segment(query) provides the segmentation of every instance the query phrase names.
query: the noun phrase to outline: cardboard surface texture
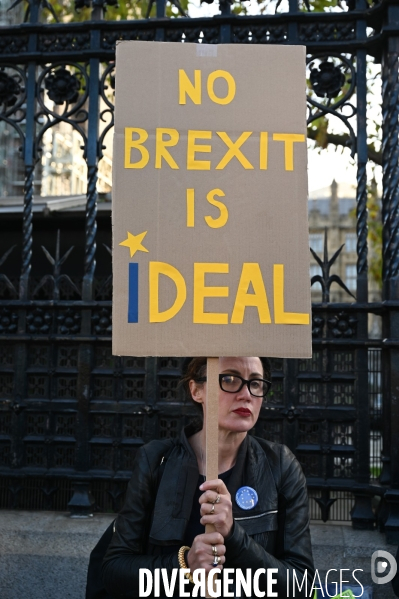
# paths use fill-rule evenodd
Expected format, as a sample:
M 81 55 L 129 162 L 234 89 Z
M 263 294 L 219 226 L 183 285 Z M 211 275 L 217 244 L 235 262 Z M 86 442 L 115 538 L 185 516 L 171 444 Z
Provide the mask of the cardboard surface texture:
M 242 356 L 311 357 L 310 291 L 307 207 L 307 180 L 305 68 L 305 47 L 279 46 L 214 45 L 127 41 L 118 43 L 116 56 L 115 125 L 113 168 L 113 353 L 117 355 L 151 356 Z

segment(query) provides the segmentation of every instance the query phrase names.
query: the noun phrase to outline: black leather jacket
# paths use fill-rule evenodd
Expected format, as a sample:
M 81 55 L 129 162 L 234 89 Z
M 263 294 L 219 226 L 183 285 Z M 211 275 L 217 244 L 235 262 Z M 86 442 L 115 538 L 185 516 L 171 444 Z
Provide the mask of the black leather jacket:
M 290 596 L 302 598 L 309 596 L 314 571 L 309 528 L 308 501 L 305 478 L 296 459 L 287 447 L 247 435 L 239 450 L 236 464 L 228 484 L 228 489 L 232 497 L 234 524 L 232 532 L 225 542 L 228 567 L 246 569 L 277 568 L 279 573 L 272 575 L 279 581 L 273 587 L 280 599 Z M 179 568 L 177 553 L 183 542 L 186 526 L 190 516 L 193 498 L 199 475 L 196 457 L 184 433 L 170 449 L 170 443 L 163 441 L 152 441 L 138 451 L 124 506 L 115 522 L 113 537 L 103 563 L 103 579 L 105 587 L 113 598 L 139 598 L 139 568 L 166 568 L 170 575 L 172 568 Z M 241 510 L 234 500 L 236 492 L 244 484 L 254 488 L 258 494 L 258 504 L 250 511 Z M 294 572 L 301 583 L 306 569 L 308 577 L 308 595 L 305 594 L 305 584 L 301 591 L 292 592 Z M 169 451 L 158 489 L 156 494 L 158 470 L 162 457 Z M 260 576 L 259 588 L 266 592 L 266 576 Z M 287 576 L 290 592 L 287 596 Z M 155 508 L 152 498 L 156 492 Z

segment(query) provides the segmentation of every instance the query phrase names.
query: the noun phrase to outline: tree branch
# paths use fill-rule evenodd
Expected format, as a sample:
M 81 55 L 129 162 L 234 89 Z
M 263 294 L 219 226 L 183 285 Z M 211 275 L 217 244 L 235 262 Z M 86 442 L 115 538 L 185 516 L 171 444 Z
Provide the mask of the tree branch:
M 323 136 L 325 140 L 324 144 L 319 147 L 327 147 L 328 143 L 337 146 L 347 147 L 349 140 L 349 135 L 345 134 L 335 134 L 327 132 L 323 132 Z M 372 144 L 368 144 L 368 158 L 377 164 L 381 166 L 382 164 L 382 156 L 381 152 L 377 152 Z M 307 132 L 308 138 L 317 141 L 318 133 L 317 129 L 308 126 Z

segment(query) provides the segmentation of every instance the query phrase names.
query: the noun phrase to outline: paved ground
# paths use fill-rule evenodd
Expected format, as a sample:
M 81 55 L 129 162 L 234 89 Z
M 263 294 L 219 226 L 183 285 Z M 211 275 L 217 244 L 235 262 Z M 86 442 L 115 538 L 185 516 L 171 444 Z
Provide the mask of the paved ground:
M 0 511 L 0 599 L 84 599 L 86 574 L 89 553 L 113 517 L 109 515 L 101 514 L 89 519 L 71 519 L 64 513 L 47 512 Z M 312 536 L 315 564 L 323 581 L 326 571 L 331 568 L 351 570 L 343 572 L 343 579 L 351 578 L 351 571 L 358 567 L 365 571 L 355 574 L 363 585 L 371 584 L 370 571 L 370 557 L 375 550 L 384 549 L 395 555 L 396 549 L 393 545 L 386 545 L 385 536 L 376 531 L 355 531 L 347 525 L 312 523 Z M 395 599 L 390 585 L 374 585 L 374 599 Z M 364 593 L 362 599 L 368 599 Z

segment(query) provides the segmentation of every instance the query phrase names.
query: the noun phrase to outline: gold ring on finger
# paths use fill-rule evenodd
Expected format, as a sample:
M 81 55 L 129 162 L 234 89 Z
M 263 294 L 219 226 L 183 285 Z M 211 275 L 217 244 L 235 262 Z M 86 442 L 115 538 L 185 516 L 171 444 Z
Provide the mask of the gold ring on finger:
M 215 557 L 216 556 L 218 555 L 217 551 L 217 547 L 213 545 L 212 548 L 212 553 Z
M 220 499 L 221 499 L 219 494 L 217 494 L 217 496 L 214 502 L 216 504 L 220 503 Z
M 213 503 L 211 509 L 211 510 L 209 514 L 211 515 L 214 514 L 215 509 L 215 505 Z
M 222 559 L 218 556 L 215 556 L 213 561 L 212 566 L 214 566 L 214 567 L 218 566 L 221 560 Z

